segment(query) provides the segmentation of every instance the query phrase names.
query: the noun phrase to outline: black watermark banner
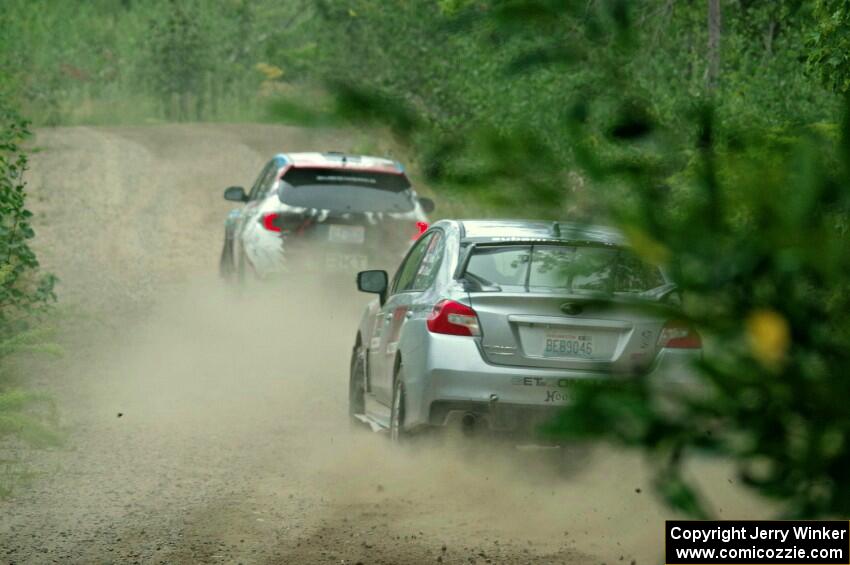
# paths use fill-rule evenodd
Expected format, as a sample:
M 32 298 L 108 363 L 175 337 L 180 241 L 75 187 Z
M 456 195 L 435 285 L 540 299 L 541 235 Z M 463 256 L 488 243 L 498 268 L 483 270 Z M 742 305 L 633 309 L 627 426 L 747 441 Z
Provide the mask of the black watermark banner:
M 666 521 L 665 536 L 666 565 L 692 565 L 715 564 L 745 565 L 750 564 L 764 565 L 793 564 L 820 565 L 850 565 L 850 521 L 691 521 Z

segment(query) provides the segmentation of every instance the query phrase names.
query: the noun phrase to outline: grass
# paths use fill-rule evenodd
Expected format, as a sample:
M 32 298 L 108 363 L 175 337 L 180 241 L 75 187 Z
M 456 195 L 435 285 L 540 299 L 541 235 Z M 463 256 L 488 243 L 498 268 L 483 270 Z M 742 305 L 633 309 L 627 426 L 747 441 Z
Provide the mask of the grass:
M 38 365 L 30 361 L 61 355 L 62 350 L 54 340 L 54 332 L 51 326 L 41 323 L 34 328 L 17 333 L 0 342 L 0 434 L 0 498 L 6 497 L 18 487 L 26 483 L 37 474 L 31 471 L 18 455 L 26 449 L 53 447 L 63 445 L 64 435 L 59 428 L 57 406 L 52 396 L 45 392 L 31 389 L 31 382 L 34 371 L 38 370 Z

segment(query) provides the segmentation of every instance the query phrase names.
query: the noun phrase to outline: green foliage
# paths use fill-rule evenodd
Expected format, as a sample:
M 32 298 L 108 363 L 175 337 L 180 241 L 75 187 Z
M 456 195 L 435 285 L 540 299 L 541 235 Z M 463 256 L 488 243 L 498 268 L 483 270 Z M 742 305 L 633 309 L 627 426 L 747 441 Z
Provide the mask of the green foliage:
M 58 431 L 58 418 L 56 406 L 51 397 L 45 394 L 14 388 L 3 387 L 0 391 L 0 442 L 9 458 L 0 460 L 0 499 L 9 495 L 17 487 L 26 482 L 33 474 L 21 460 L 14 455 L 17 450 L 13 448 L 22 442 L 26 445 L 41 448 L 61 445 L 64 436 Z M 7 375 L 0 375 L 1 379 Z
M 26 312 L 55 298 L 53 293 L 54 277 L 48 275 L 37 278 L 38 260 L 27 242 L 35 236 L 30 221 L 32 214 L 25 206 L 25 182 L 24 177 L 28 164 L 27 156 L 20 147 L 20 143 L 29 136 L 28 123 L 10 109 L 0 107 L 0 324 L 11 324 L 21 312 Z
M 844 93 L 850 91 L 850 0 L 817 0 L 815 11 L 817 18 L 817 25 L 808 38 L 810 50 L 808 57 L 808 63 L 811 71 L 829 88 L 837 92 Z
M 481 206 L 548 218 L 589 218 L 605 212 L 577 168 L 575 138 L 564 129 L 572 111 L 589 111 L 586 122 L 595 130 L 585 144 L 609 135 L 619 113 L 644 113 L 643 119 L 661 120 L 671 132 L 689 127 L 694 106 L 709 97 L 705 85 L 707 32 L 705 2 L 683 3 L 658 0 L 618 3 L 618 10 L 607 10 L 608 2 L 561 1 L 509 2 L 402 2 L 390 10 L 376 0 L 357 0 L 348 3 L 324 2 L 321 12 L 325 24 L 316 30 L 324 53 L 318 66 L 333 91 L 341 83 L 396 105 L 402 103 L 421 121 L 409 137 L 415 165 L 440 182 L 444 198 L 475 200 Z M 835 120 L 839 101 L 827 91 L 813 85 L 800 62 L 805 37 L 815 20 L 809 3 L 795 0 L 725 2 L 720 81 L 713 98 L 720 129 L 751 125 L 763 128 L 782 128 Z M 278 118 L 318 124 L 328 122 L 313 108 L 305 108 L 299 96 L 278 104 Z M 524 172 L 522 181 L 535 187 L 519 189 L 516 163 L 535 162 L 534 179 Z M 624 80 L 640 102 L 621 104 L 619 87 Z M 619 124 L 619 135 L 637 135 L 641 123 Z M 572 99 L 583 97 L 598 101 L 593 107 L 573 108 Z M 687 157 L 683 152 L 674 168 L 682 166 Z M 388 112 L 394 120 L 408 111 Z M 544 198 L 530 199 L 524 192 L 539 194 Z M 608 32 L 613 29 L 624 30 L 619 36 Z
M 9 98 L 39 125 L 140 122 L 155 119 L 259 119 L 268 96 L 293 93 L 319 77 L 347 81 L 369 77 L 370 86 L 390 96 L 402 96 L 437 127 L 450 130 L 486 119 L 495 128 L 523 123 L 535 129 L 557 128 L 566 95 L 595 75 L 600 62 L 619 57 L 665 119 L 673 119 L 690 100 L 704 96 L 705 50 L 705 2 L 628 1 L 633 41 L 629 53 L 609 44 L 598 26 L 615 23 L 596 2 L 536 2 L 534 6 L 502 4 L 464 0 L 386 3 L 375 0 L 355 0 L 347 3 L 301 0 L 156 0 L 117 2 L 109 0 L 5 0 L 0 15 L 0 70 Z M 824 0 L 818 3 L 801 0 L 745 0 L 723 3 L 721 113 L 778 126 L 791 116 L 801 124 L 824 120 L 834 109 L 834 102 L 819 89 L 814 89 L 801 71 L 798 58 L 811 54 L 811 72 L 820 72 L 828 62 L 846 58 L 841 38 L 845 26 L 829 23 L 836 6 L 846 11 L 842 0 Z M 546 33 L 516 35 L 505 33 L 505 27 L 518 28 L 531 21 Z M 499 13 L 498 27 L 473 25 L 489 10 Z M 535 69 L 519 81 L 504 70 Z M 815 35 L 817 22 L 825 30 L 813 44 L 805 41 Z M 584 65 L 563 66 L 581 59 Z M 534 123 L 527 123 L 534 106 Z M 581 25 L 595 19 L 595 27 Z
M 204 114 L 206 95 L 205 82 L 209 80 L 213 66 L 212 55 L 213 38 L 208 30 L 203 29 L 200 17 L 202 10 L 199 4 L 171 0 L 162 17 L 151 21 L 149 36 L 150 71 L 147 83 L 162 105 L 165 117 L 169 119 L 186 120 L 190 118 L 200 119 Z
M 10 356 L 22 352 L 59 354 L 58 346 L 53 342 L 51 332 L 39 319 L 39 315 L 56 299 L 53 290 L 56 279 L 50 275 L 40 275 L 38 261 L 28 242 L 35 236 L 31 224 L 32 213 L 26 208 L 26 186 L 24 177 L 28 164 L 27 155 L 20 146 L 30 134 L 27 122 L 0 102 L 0 360 L 3 364 L 0 368 L 0 441 L 9 437 L 35 445 L 55 445 L 60 439 L 55 430 L 55 409 L 51 400 L 45 395 L 22 390 L 10 384 L 17 379 L 9 368 Z M 9 489 L 8 481 L 19 474 L 18 468 L 4 470 L 0 475 L 0 496 Z
M 4 0 L 0 16 L 0 71 L 7 100 L 33 118 L 37 125 L 88 123 L 136 123 L 162 119 L 259 120 L 266 98 L 302 81 L 318 56 L 316 40 L 310 29 L 315 25 L 313 3 L 306 0 L 186 0 L 152 0 L 117 2 L 113 0 Z
M 46 395 L 18 389 L 12 389 L 0 392 L 0 439 L 12 435 L 33 445 L 40 446 L 55 446 L 61 442 L 61 435 L 57 433 L 55 428 L 56 414 L 55 405 L 50 397 Z
M 410 3 L 388 13 L 377 2 L 362 0 L 326 11 L 329 32 L 352 39 L 339 45 L 332 78 L 349 82 L 340 99 L 372 87 L 378 94 L 357 96 L 360 118 L 381 116 L 424 155 L 421 165 L 431 182 L 480 196 L 509 212 L 609 222 L 620 226 L 638 253 L 670 271 L 685 297 L 682 315 L 702 330 L 706 348 L 698 369 L 700 381 L 689 386 L 644 378 L 574 387 L 574 403 L 548 431 L 572 439 L 603 439 L 646 450 L 657 466 L 657 490 L 671 506 L 698 518 L 711 513 L 681 471 L 695 453 L 729 458 L 736 464 L 743 483 L 783 504 L 786 515 L 813 517 L 850 513 L 850 418 L 844 406 L 850 387 L 845 375 L 850 358 L 850 250 L 847 219 L 850 206 L 850 106 L 838 128 L 840 101 L 810 81 L 798 56 L 813 17 L 806 2 L 725 2 L 722 70 L 716 92 L 705 91 L 705 16 L 703 3 L 597 1 L 592 3 L 540 0 Z
M 387 11 L 385 4 L 374 0 L 357 0 L 344 5 L 328 1 L 323 12 L 326 24 L 318 30 L 328 56 L 323 59 L 327 75 L 336 80 L 364 84 L 388 96 L 402 98 L 437 130 L 453 132 L 473 124 L 488 123 L 494 130 L 521 127 L 554 134 L 546 138 L 562 161 L 570 158 L 570 149 L 556 133 L 563 125 L 563 113 L 570 98 L 580 88 L 589 88 L 590 94 L 610 87 L 609 73 L 626 76 L 647 96 L 653 113 L 670 123 L 686 121 L 689 105 L 705 97 L 706 47 L 706 2 L 670 2 L 659 0 L 619 3 L 629 8 L 613 14 L 599 2 L 422 2 L 400 3 Z M 722 117 L 768 126 L 808 123 L 832 118 L 837 103 L 827 92 L 812 86 L 799 62 L 813 17 L 809 3 L 792 0 L 724 2 L 721 81 L 716 97 Z M 605 32 L 609 27 L 627 24 L 628 44 Z

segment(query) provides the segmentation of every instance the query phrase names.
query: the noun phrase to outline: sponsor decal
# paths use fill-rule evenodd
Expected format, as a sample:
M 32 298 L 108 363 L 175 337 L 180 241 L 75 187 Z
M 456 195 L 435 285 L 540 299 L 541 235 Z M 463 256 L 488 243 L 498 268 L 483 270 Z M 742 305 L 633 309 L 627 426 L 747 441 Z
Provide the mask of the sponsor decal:
M 393 310 L 387 342 L 386 356 L 394 356 L 397 351 L 400 334 L 406 314 L 408 310 L 408 306 L 400 306 Z
M 570 386 L 571 380 L 566 378 L 555 378 L 533 377 L 513 377 L 511 381 L 513 385 L 518 386 L 545 387 L 557 387 L 564 388 Z
M 315 180 L 322 182 L 338 182 L 342 183 L 349 182 L 357 182 L 367 184 L 376 184 L 376 180 L 374 178 L 364 177 L 345 176 L 325 175 L 317 175 Z
M 564 389 L 570 386 L 572 379 L 562 378 L 524 377 L 513 377 L 511 383 L 515 386 L 533 387 L 536 388 L 541 387 L 548 388 L 544 391 L 544 402 L 551 403 L 559 403 L 568 401 L 568 396 Z
M 568 400 L 567 394 L 560 390 L 547 390 L 546 393 L 545 402 L 549 403 L 558 402 L 564 402 Z

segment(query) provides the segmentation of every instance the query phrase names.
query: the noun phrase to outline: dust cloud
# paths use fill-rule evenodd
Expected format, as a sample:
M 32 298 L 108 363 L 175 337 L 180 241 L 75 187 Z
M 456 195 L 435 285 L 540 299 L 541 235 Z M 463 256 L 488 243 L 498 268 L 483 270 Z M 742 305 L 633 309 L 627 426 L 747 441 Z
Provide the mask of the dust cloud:
M 63 301 L 74 306 L 59 323 L 68 352 L 63 359 L 43 363 L 39 383 L 56 395 L 69 439 L 63 448 L 31 454 L 28 465 L 44 472 L 0 506 L 0 550 L 10 562 L 301 563 L 658 563 L 663 547 L 663 518 L 671 516 L 654 500 L 646 463 L 636 455 L 600 448 L 565 468 L 557 451 L 458 442 L 451 437 L 395 448 L 384 436 L 350 426 L 346 409 L 349 357 L 360 312 L 369 298 L 354 291 L 295 281 L 234 289 L 215 276 L 226 205 L 219 195 L 226 184 L 249 184 L 265 158 L 283 149 L 348 149 L 353 141 L 338 132 L 308 132 L 280 126 L 180 126 L 111 129 L 73 128 L 40 131 L 32 181 L 40 252 L 45 266 L 62 277 Z M 738 490 L 725 466 L 707 463 L 694 470 L 712 488 L 714 507 L 722 517 L 762 516 Z

